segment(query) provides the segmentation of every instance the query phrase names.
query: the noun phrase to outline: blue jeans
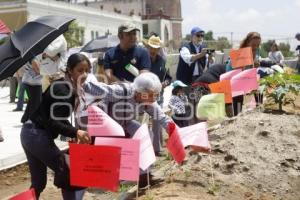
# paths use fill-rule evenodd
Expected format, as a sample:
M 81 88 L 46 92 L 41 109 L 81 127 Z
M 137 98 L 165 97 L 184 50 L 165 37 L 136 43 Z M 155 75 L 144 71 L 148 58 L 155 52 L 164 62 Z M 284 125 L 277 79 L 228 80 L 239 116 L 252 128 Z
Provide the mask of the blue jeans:
M 27 158 L 30 172 L 31 176 L 31 188 L 34 188 L 38 199 L 41 193 L 46 186 L 47 182 L 47 167 L 48 167 L 55 172 L 54 183 L 57 187 L 62 188 L 62 195 L 64 200 L 81 200 L 83 197 L 85 189 L 81 188 L 70 186 L 69 169 L 66 163 L 64 155 L 58 148 L 55 144 L 53 139 L 45 130 L 37 128 L 34 124 L 30 123 L 25 123 L 22 128 L 20 138 L 21 136 L 21 143 Z

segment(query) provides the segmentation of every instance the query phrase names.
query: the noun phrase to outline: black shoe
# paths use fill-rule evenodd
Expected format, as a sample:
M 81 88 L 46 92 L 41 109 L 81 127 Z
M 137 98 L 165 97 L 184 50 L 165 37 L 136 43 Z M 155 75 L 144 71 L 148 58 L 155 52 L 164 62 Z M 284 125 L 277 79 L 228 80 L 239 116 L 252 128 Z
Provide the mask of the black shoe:
M 22 109 L 16 108 L 12 110 L 14 111 L 12 112 L 24 111 Z
M 151 173 L 149 176 L 149 184 L 148 186 L 147 174 L 142 174 L 141 176 L 140 174 L 139 181 L 139 189 L 145 189 L 149 187 L 149 186 L 153 186 L 159 184 L 159 183 L 163 182 L 163 179 L 153 177 L 153 176 Z
M 158 151 L 160 152 L 155 152 L 155 156 L 157 157 L 161 157 L 165 156 L 162 152 Z

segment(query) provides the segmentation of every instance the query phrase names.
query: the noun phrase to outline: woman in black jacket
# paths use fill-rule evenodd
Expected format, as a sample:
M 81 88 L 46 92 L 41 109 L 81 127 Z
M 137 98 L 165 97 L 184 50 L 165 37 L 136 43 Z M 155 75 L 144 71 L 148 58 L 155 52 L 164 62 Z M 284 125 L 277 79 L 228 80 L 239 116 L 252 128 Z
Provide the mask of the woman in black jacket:
M 43 95 L 41 104 L 37 110 L 30 116 L 30 120 L 26 121 L 23 126 L 21 132 L 21 142 L 27 158 L 31 175 L 31 188 L 34 188 L 38 198 L 46 186 L 47 180 L 47 167 L 48 167 L 55 172 L 54 183 L 56 186 L 62 189 L 63 199 L 83 199 L 84 189 L 70 186 L 69 170 L 63 154 L 54 143 L 54 139 L 60 134 L 72 138 L 76 138 L 78 143 L 90 143 L 90 138 L 87 132 L 76 128 L 72 126 L 68 119 L 73 111 L 75 106 L 76 90 L 85 81 L 86 77 L 90 70 L 90 62 L 84 55 L 78 54 L 74 54 L 69 57 L 67 64 L 67 70 L 65 79 L 58 80 L 53 82 Z

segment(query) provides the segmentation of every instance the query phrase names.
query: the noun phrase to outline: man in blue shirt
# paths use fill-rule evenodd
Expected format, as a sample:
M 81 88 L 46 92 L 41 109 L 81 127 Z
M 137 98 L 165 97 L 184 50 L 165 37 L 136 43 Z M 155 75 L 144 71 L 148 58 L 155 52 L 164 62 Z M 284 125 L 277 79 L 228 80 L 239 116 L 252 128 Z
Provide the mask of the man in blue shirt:
M 110 49 L 105 53 L 104 60 L 104 66 L 105 72 L 110 82 L 128 81 L 132 82 L 136 76 L 125 68 L 126 66 L 131 65 L 137 69 L 139 73 L 150 70 L 151 64 L 150 58 L 149 54 L 146 49 L 143 48 L 136 45 L 137 41 L 137 32 L 139 30 L 134 24 L 126 23 L 118 27 L 118 36 L 120 40 L 120 44 Z

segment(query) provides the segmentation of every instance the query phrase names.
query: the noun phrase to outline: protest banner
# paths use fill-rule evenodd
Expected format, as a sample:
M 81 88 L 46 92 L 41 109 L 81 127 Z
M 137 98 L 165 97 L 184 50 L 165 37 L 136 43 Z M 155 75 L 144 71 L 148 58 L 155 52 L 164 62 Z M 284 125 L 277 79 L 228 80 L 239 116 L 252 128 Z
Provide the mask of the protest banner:
M 252 48 L 250 47 L 244 47 L 246 48 L 242 48 L 235 50 L 232 49 L 230 52 L 231 67 L 232 66 L 234 68 L 244 67 L 247 66 L 252 65 L 254 64 L 253 57 Z
M 36 200 L 36 197 L 34 188 L 32 188 L 28 190 L 16 195 L 16 196 L 9 198 L 9 200 Z
M 181 128 L 178 129 L 178 133 L 184 147 L 191 146 L 192 146 L 197 149 L 203 151 L 201 152 L 206 152 L 210 150 L 211 148 L 211 146 L 208 140 L 207 129 L 207 124 L 206 122 L 202 122 L 193 125 Z
M 199 118 L 207 118 L 208 120 L 221 119 L 225 118 L 225 105 L 224 94 L 220 93 L 218 94 L 210 94 L 202 96 L 202 97 L 199 101 L 197 107 L 196 116 Z
M 117 191 L 119 183 L 119 177 L 121 157 L 121 147 L 102 146 L 98 146 L 82 144 L 69 143 L 70 161 L 70 181 L 71 185 L 75 186 L 84 187 L 94 187 L 112 191 Z
M 231 80 L 232 77 L 237 74 L 241 72 L 243 70 L 241 69 L 234 69 L 236 70 L 232 70 L 227 72 L 223 74 L 221 74 L 220 79 L 220 81 L 227 80 Z
M 258 79 L 257 75 L 256 68 L 251 68 L 253 69 L 249 69 L 245 70 L 238 74 L 232 77 L 231 82 L 232 96 L 238 96 L 238 95 L 250 93 L 251 91 L 259 89 L 258 88 L 258 83 L 257 79 Z
M 136 139 L 140 141 L 140 150 L 139 161 L 139 165 L 142 170 L 145 170 L 150 167 L 150 165 L 154 163 L 156 160 L 156 159 L 152 143 L 147 125 L 148 124 L 143 124 L 136 132 L 132 138 L 132 139 Z
M 139 177 L 139 159 L 140 141 L 135 139 L 113 138 L 97 137 L 95 141 L 95 145 L 108 146 L 113 146 L 120 147 L 121 149 L 121 158 L 120 175 L 119 179 L 121 180 L 132 181 L 138 181 Z
M 169 134 L 169 138 L 167 142 L 166 146 L 173 158 L 178 164 L 181 164 L 185 157 L 186 156 L 183 144 L 182 143 L 181 139 L 178 133 L 178 128 L 175 126 Z
M 232 99 L 231 84 L 229 80 L 225 80 L 215 83 L 213 83 L 208 85 L 210 89 L 211 93 L 224 93 L 225 97 L 225 103 L 232 103 Z
M 88 109 L 88 125 L 87 129 L 90 136 L 125 136 L 124 130 L 123 129 L 120 124 L 119 124 L 98 107 L 96 106 L 89 106 Z

